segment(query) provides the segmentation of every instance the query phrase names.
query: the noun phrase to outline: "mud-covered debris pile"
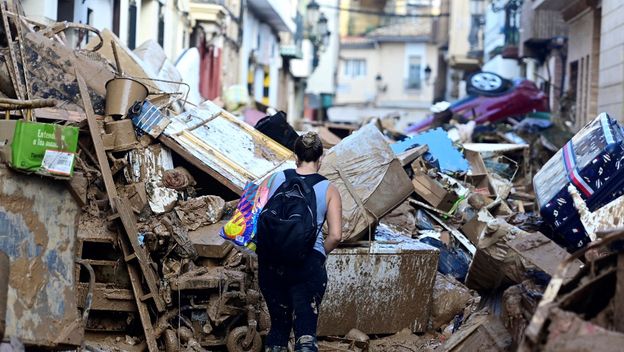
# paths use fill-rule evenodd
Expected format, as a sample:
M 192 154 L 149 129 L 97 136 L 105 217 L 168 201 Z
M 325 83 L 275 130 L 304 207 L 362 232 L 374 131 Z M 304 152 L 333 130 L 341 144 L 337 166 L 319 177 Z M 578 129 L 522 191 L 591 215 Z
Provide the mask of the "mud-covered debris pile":
M 272 174 L 295 165 L 291 146 L 296 133 L 280 113 L 260 120 L 266 135 L 211 101 L 190 105 L 180 75 L 159 46 L 148 42 L 131 52 L 113 33 L 78 24 L 42 24 L 0 6 L 5 29 L 0 70 L 0 108 L 8 117 L 0 121 L 1 196 L 0 223 L 12 236 L 0 236 L 0 250 L 7 253 L 11 264 L 0 268 L 0 278 L 8 277 L 6 300 L 0 287 L 0 313 L 7 307 L 6 339 L 39 347 L 168 351 L 193 350 L 259 351 L 270 324 L 266 305 L 259 289 L 253 232 L 257 185 Z M 336 185 L 343 199 L 343 243 L 327 260 L 329 282 L 321 310 L 319 329 L 321 350 L 361 351 L 510 349 L 555 350 L 584 346 L 577 331 L 590 331 L 596 347 L 616 343 L 622 338 L 620 234 L 604 235 L 619 225 L 621 194 L 619 167 L 624 156 L 622 127 L 603 113 L 566 143 L 555 142 L 555 124 L 507 121 L 480 128 L 456 121 L 407 137 L 381 119 L 359 126 L 324 124 L 305 127 L 318 130 L 327 149 L 320 172 Z M 85 48 L 76 49 L 62 32 L 69 30 L 90 31 L 93 38 Z M 145 57 L 161 57 L 164 64 L 155 68 Z M 585 256 L 569 254 L 585 247 Z

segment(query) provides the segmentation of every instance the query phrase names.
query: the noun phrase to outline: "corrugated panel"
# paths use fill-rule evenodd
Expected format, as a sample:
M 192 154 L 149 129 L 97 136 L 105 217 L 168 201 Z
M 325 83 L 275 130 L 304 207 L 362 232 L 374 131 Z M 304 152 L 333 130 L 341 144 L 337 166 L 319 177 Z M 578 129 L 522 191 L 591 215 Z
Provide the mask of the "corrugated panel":
M 54 346 L 61 344 L 80 345 L 83 332 L 75 299 L 74 268 L 74 249 L 77 227 L 77 220 L 80 210 L 62 182 L 36 176 L 29 176 L 0 167 L 0 249 L 8 254 L 11 261 L 8 300 L 6 336 L 13 336 L 28 344 Z
M 206 102 L 201 107 L 174 117 L 164 133 L 168 137 L 172 139 L 187 151 L 217 173 L 232 182 L 239 192 L 243 188 L 246 182 L 260 179 L 275 171 L 295 166 L 293 153 L 276 142 L 212 103 Z

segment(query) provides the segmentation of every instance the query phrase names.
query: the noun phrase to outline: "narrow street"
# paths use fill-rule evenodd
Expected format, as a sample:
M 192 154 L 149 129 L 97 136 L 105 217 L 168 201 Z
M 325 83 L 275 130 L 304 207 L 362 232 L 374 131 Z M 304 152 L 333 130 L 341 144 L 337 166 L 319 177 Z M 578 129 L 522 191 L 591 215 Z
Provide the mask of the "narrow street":
M 229 352 L 560 351 L 596 352 L 620 350 L 624 339 L 624 178 L 619 174 L 624 158 L 624 25 L 624 4 L 616 0 L 244 0 L 0 0 L 0 182 L 0 352 L 42 351 L 225 351 Z

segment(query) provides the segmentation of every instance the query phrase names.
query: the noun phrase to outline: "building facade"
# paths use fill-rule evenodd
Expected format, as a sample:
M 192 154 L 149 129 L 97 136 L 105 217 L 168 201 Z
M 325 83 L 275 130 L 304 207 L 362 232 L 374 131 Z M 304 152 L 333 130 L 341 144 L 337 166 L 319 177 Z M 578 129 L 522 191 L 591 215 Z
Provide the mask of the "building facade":
M 512 79 L 521 76 L 520 67 L 518 59 L 518 43 L 520 31 L 520 23 L 521 13 L 520 8 L 507 4 L 498 8 L 495 4 L 489 4 L 485 10 L 483 63 L 482 70 L 496 73 L 505 78 Z
M 621 17 L 624 12 L 624 3 L 617 0 L 576 0 L 572 1 L 550 0 L 533 1 L 530 11 L 534 13 L 541 11 L 557 12 L 564 22 L 568 32 L 554 38 L 559 40 L 550 42 L 552 47 L 561 53 L 561 79 L 558 105 L 569 105 L 565 116 L 574 129 L 578 130 L 599 113 L 604 111 L 621 120 L 624 113 L 624 64 L 622 57 L 624 50 L 624 26 Z M 554 66 L 553 71 L 558 72 Z
M 337 78 L 338 83 L 335 103 L 346 112 L 359 108 L 362 114 L 376 115 L 382 117 L 387 114 L 395 112 L 401 116 L 398 128 L 404 128 L 410 123 L 423 118 L 428 114 L 435 95 L 435 85 L 438 69 L 438 48 L 431 38 L 431 21 L 427 19 L 418 19 L 413 21 L 378 28 L 363 37 L 346 37 L 342 39 Z

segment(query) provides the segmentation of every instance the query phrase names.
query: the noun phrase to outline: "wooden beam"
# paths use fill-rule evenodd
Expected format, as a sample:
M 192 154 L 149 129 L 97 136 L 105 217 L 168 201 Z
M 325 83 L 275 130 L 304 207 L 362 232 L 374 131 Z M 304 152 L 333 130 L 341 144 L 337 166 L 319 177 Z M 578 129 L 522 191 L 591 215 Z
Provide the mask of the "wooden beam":
M 409 164 L 419 157 L 426 153 L 429 149 L 427 145 L 423 145 L 408 150 L 404 152 L 397 155 L 397 157 L 401 163 L 402 166 L 405 166 Z
M 4 7 L 9 5 L 3 0 L 0 4 L 0 13 L 4 26 L 5 36 L 7 40 L 9 55 L 9 60 L 11 65 L 12 66 L 8 67 L 9 74 L 12 78 L 15 92 L 18 99 L 23 100 L 25 99 L 25 88 L 23 87 L 23 83 L 20 76 L 20 72 L 17 65 L 17 59 L 14 50 L 13 45 L 14 43 L 11 32 L 7 14 L 8 9 Z
M 87 88 L 84 80 L 77 70 L 75 70 L 76 77 L 88 124 L 89 129 L 98 161 L 108 197 L 112 209 L 115 210 L 115 205 L 113 199 L 117 198 L 117 193 L 116 186 L 114 182 L 106 153 L 104 148 L 100 130 L 97 123 Z
M 38 118 L 54 120 L 66 121 L 79 123 L 86 120 L 86 114 L 82 112 L 65 110 L 56 108 L 41 108 L 34 111 L 36 117 Z M 98 115 L 94 115 L 97 117 Z
M 128 289 L 114 287 L 109 288 L 107 283 L 95 283 L 91 308 L 91 310 L 109 311 L 128 312 L 136 312 L 137 310 L 132 291 Z M 78 305 L 79 307 L 83 308 L 84 304 L 81 302 L 85 302 L 88 290 L 88 283 L 81 283 L 77 283 L 77 290 L 76 294 Z
M 457 230 L 449 226 L 443 221 L 428 210 L 424 210 L 427 214 L 453 235 L 453 237 L 457 240 L 474 256 L 476 252 L 476 248 L 469 240 L 466 236 Z

